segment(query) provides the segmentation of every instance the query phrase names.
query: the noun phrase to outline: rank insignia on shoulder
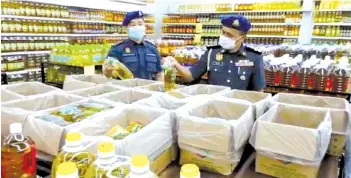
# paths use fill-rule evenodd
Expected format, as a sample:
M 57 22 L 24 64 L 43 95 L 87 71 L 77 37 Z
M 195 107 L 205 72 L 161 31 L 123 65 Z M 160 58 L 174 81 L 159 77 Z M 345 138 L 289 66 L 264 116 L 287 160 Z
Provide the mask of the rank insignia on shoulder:
M 130 48 L 126 47 L 125 50 L 126 53 L 130 53 L 131 52 Z
M 218 61 L 222 61 L 223 59 L 223 54 L 221 53 L 217 53 L 216 56 L 216 60 Z
M 246 52 L 242 52 L 242 55 L 245 57 L 247 57 L 247 53 Z

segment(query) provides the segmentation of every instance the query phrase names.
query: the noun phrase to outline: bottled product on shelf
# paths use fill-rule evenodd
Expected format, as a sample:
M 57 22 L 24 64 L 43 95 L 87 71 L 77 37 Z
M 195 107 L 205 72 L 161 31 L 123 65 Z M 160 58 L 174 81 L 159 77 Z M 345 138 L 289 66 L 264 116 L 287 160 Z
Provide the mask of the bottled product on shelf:
M 163 23 L 197 23 L 200 21 L 197 21 L 197 17 L 193 15 L 179 15 L 175 16 L 171 15 L 169 16 L 167 16 L 163 17 Z
M 272 25 L 263 25 L 265 26 L 259 25 L 255 25 L 254 27 L 253 25 L 248 34 L 251 35 L 270 35 L 289 36 L 299 36 L 300 27 L 299 26 L 291 25 L 286 26 Z
M 173 26 L 163 26 L 162 28 L 162 32 L 165 33 L 185 33 L 183 34 L 195 33 L 195 26 L 191 25 L 179 25 L 175 26 L 171 25 Z
M 232 8 L 230 3 L 226 3 L 224 4 L 205 4 L 187 5 L 180 5 L 178 10 L 180 14 L 181 13 L 187 13 L 204 12 L 228 12 L 232 11 Z
M 144 19 L 145 23 L 155 23 L 155 17 L 151 15 L 146 15 L 145 17 L 144 15 Z
M 234 7 L 234 11 L 246 11 L 265 10 L 296 10 L 301 9 L 301 1 L 299 0 L 287 0 L 285 1 L 272 1 L 261 3 L 249 3 L 235 4 Z
M 351 9 L 351 2 L 347 0 L 321 0 L 320 2 L 316 4 L 316 9 L 321 10 L 331 10 L 336 9 L 334 10 L 339 9 Z
M 84 178 L 84 176 L 86 172 L 90 165 L 91 164 L 95 161 L 95 156 L 91 153 L 86 150 L 83 143 L 83 139 L 81 133 L 77 132 L 68 132 L 65 139 L 65 144 L 62 149 L 62 150 L 59 154 L 55 159 L 52 166 L 51 172 L 51 176 L 52 178 L 56 178 L 56 171 L 60 172 L 59 171 L 59 168 L 62 163 L 68 162 L 72 162 L 76 164 L 78 168 L 78 174 L 80 178 Z
M 22 130 L 22 123 L 14 123 L 10 125 L 10 135 L 6 137 L 2 145 L 1 150 L 1 178 L 23 177 L 32 178 L 36 178 L 36 150 L 34 141 L 29 137 L 23 135 Z
M 128 178 L 137 178 L 141 177 L 150 178 L 158 178 L 158 176 L 150 170 L 150 165 L 148 157 L 144 155 L 136 155 L 132 157 L 131 164 L 131 172 L 125 177 Z
M 315 11 L 314 14 L 314 22 L 317 23 L 351 23 L 351 12 L 325 12 Z
M 72 162 L 63 162 L 65 163 L 61 163 L 58 167 L 57 172 L 54 173 L 55 177 L 60 178 L 79 178 L 78 169 L 76 163 Z M 51 177 L 53 177 L 52 175 Z
M 200 174 L 199 167 L 197 165 L 193 164 L 186 164 L 181 167 L 180 178 L 200 178 Z
M 219 37 L 207 37 L 205 36 L 201 38 L 201 44 L 207 46 L 209 46 L 218 45 L 219 39 Z
M 318 36 L 335 37 L 351 37 L 351 27 L 335 26 L 315 26 L 313 30 L 313 35 Z
M 255 44 L 272 45 L 279 45 L 285 43 L 285 44 L 287 43 L 292 44 L 290 43 L 295 44 L 297 41 L 297 39 L 291 39 L 275 38 L 266 38 L 262 37 L 264 38 L 248 38 L 245 40 L 245 44 Z
M 176 48 L 183 47 L 186 45 L 188 45 L 187 42 L 187 40 L 172 40 L 164 38 L 163 40 L 157 40 L 156 43 L 158 50 L 162 57 L 163 56 L 167 56 L 171 54 Z

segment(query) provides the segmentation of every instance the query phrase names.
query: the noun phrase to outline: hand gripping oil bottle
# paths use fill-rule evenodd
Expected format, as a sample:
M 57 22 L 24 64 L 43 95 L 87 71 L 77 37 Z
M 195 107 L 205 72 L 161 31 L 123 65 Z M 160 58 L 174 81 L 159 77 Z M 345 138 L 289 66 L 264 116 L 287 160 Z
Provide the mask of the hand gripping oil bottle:
M 164 65 L 163 64 L 164 72 L 164 87 L 165 91 L 170 91 L 174 89 L 175 88 L 176 76 L 176 69 L 172 66 L 171 61 L 169 58 L 166 58 L 166 61 Z
M 79 178 L 78 173 L 78 169 L 76 163 L 72 162 L 65 162 L 58 165 L 57 170 L 55 173 L 55 176 L 58 178 Z
M 96 160 L 93 164 L 91 164 L 85 175 L 85 178 L 123 178 L 128 174 L 129 170 L 129 165 L 130 159 L 126 158 L 127 157 L 117 156 L 116 153 L 115 147 L 113 143 L 114 142 L 107 141 L 105 142 L 101 142 L 98 146 L 98 153 L 97 151 L 98 156 Z
M 104 67 L 108 67 L 113 69 L 112 76 L 114 78 L 119 78 L 123 80 L 127 79 L 131 79 L 135 77 L 134 76 L 132 72 L 122 63 L 117 59 L 115 58 L 109 57 L 106 59 L 107 61 L 105 65 L 107 65 Z
M 131 173 L 126 177 L 129 178 L 158 178 L 158 176 L 154 174 L 154 173 L 150 171 L 150 166 L 149 161 L 147 156 L 143 155 L 136 155 L 132 157 L 131 166 Z
M 34 141 L 29 137 L 24 136 L 22 132 L 22 123 L 14 123 L 10 125 L 10 135 L 6 138 L 2 144 L 1 151 L 1 178 L 36 178 L 36 150 Z
M 197 165 L 193 164 L 186 164 L 181 167 L 180 178 L 200 178 L 200 174 L 199 167 Z
M 55 175 L 56 177 L 57 166 L 65 162 L 73 162 L 75 163 L 78 170 L 78 172 L 79 178 L 83 178 L 86 172 L 89 167 L 93 162 L 95 160 L 95 156 L 91 153 L 87 151 L 83 144 L 82 137 L 81 133 L 77 132 L 69 132 L 66 136 L 65 142 L 66 142 L 58 156 L 55 159 L 53 163 L 51 175 L 52 178 L 56 178 Z

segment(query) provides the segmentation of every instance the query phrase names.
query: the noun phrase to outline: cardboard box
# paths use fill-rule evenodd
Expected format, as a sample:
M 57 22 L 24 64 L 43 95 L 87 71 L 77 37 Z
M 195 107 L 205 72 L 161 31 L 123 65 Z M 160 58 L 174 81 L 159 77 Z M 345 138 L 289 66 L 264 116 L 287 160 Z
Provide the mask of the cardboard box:
M 113 80 L 114 79 L 110 79 L 102 75 L 92 74 L 94 75 L 87 75 L 81 74 L 83 75 L 70 75 L 65 77 L 64 85 L 63 86 L 63 90 L 68 91 L 76 90 L 91 87 L 99 84 L 103 84 Z
M 151 97 L 154 93 L 153 93 L 149 91 L 137 89 L 133 89 L 131 88 L 132 89 L 127 89 L 119 91 L 103 94 L 99 96 L 93 97 L 96 98 L 98 100 L 107 100 L 111 102 L 129 104 L 131 104 L 140 100 Z
M 72 91 L 68 91 L 68 93 L 84 97 L 89 97 L 101 95 L 103 94 L 122 90 L 123 88 L 110 84 L 100 84 L 102 85 L 98 85 L 91 87 L 85 88 Z
M 132 88 L 148 85 L 153 84 L 160 83 L 159 81 L 149 80 L 142 79 L 136 78 L 135 79 L 121 80 L 114 80 L 110 81 L 111 84 L 121 86 L 121 87 Z
M 226 90 L 229 91 L 230 89 L 229 87 L 213 85 L 197 84 L 196 85 L 192 85 L 182 88 L 174 90 L 174 92 L 177 92 L 187 96 L 202 95 L 210 95 L 214 94 L 218 92 L 222 92 Z
M 52 122 L 41 119 L 39 117 L 48 115 L 52 112 L 67 106 L 67 105 L 63 106 L 40 111 L 30 114 L 26 119 L 23 126 L 23 131 L 24 135 L 29 136 L 33 139 L 36 144 L 37 151 L 38 150 L 48 154 L 56 156 L 61 148 L 64 144 L 65 135 L 70 131 L 78 131 L 84 133 L 90 133 L 97 132 L 99 128 L 101 128 L 98 124 L 100 120 L 100 114 L 108 111 L 108 109 L 97 113 L 82 120 L 65 126 L 62 126 Z M 97 101 L 93 99 L 86 99 L 71 104 L 75 105 L 89 102 L 100 103 L 107 106 L 112 107 L 110 108 L 116 107 L 123 110 L 123 105 L 119 104 L 119 105 L 105 101 Z
M 154 83 L 156 84 L 152 84 L 138 87 L 138 88 L 151 91 L 156 92 L 165 92 L 164 85 L 163 83 Z M 180 85 L 175 85 L 175 89 L 183 88 L 186 86 Z
M 230 98 L 239 99 L 251 102 L 252 104 L 253 102 L 255 112 L 255 116 L 254 118 L 256 119 L 262 115 L 268 110 L 268 106 L 270 101 L 272 97 L 271 94 L 267 93 L 252 91 L 236 90 L 232 90 L 230 91 L 226 91 L 217 93 L 218 95 Z
M 333 97 L 315 96 L 304 95 L 298 94 L 291 94 L 281 93 L 274 96 L 270 103 L 270 107 L 277 103 L 280 103 L 298 105 L 321 108 L 330 111 L 331 118 L 332 122 L 332 134 L 328 151 L 327 152 L 328 154 L 336 156 L 341 156 L 342 153 L 345 146 L 347 136 L 350 131 L 348 125 L 350 124 L 349 117 L 349 103 L 345 99 Z
M 53 108 L 64 105 L 83 100 L 85 98 L 74 95 L 67 94 L 63 92 L 54 92 L 49 95 L 34 95 L 33 97 L 10 101 L 1 104 L 1 134 L 5 136 L 9 135 L 9 125 L 13 123 L 20 123 L 24 124 L 27 116 L 32 113 L 36 111 L 47 110 L 45 109 Z
M 320 161 L 324 156 L 329 143 L 331 132 L 331 120 L 329 111 L 312 107 L 292 105 L 276 104 L 256 121 L 251 134 L 250 143 L 254 146 L 257 151 L 268 152 L 274 154 L 280 155 L 283 157 L 290 157 L 307 161 Z
M 256 158 L 255 166 L 256 172 L 268 175 L 279 178 L 315 178 L 318 176 L 319 166 L 320 168 L 320 164 L 319 162 L 316 166 L 310 165 L 303 165 L 285 161 L 283 161 L 267 156 L 263 154 L 257 153 Z
M 25 97 L 23 96 L 18 94 L 4 89 L 4 87 L 2 87 L 1 90 L 1 103 L 10 101 L 18 99 L 21 99 Z
M 3 89 L 4 89 L 22 96 L 25 97 L 29 97 L 35 95 L 47 93 L 53 91 L 60 91 L 64 92 L 61 89 L 40 83 L 41 82 L 22 82 L 24 83 L 13 84 L 4 86 Z
M 151 161 L 150 166 L 150 168 L 155 174 L 160 175 L 167 167 L 169 165 L 176 159 L 177 151 L 177 146 L 178 145 L 174 144 L 172 146 L 161 153 L 158 157 Z

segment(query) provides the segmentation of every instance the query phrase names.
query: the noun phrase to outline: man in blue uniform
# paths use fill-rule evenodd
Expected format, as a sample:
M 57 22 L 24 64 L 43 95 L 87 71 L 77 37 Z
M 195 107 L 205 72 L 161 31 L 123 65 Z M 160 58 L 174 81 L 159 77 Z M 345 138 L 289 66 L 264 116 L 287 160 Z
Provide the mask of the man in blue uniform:
M 150 80 L 155 79 L 163 81 L 163 71 L 161 65 L 161 59 L 156 46 L 149 42 L 144 40 L 145 34 L 145 25 L 143 17 L 145 17 L 141 11 L 133 11 L 127 13 L 123 21 L 123 26 L 127 27 L 128 35 L 128 39 L 120 42 L 112 46 L 107 56 L 115 58 L 124 64 L 133 74 L 135 78 L 149 79 Z M 104 64 L 104 74 L 108 77 L 112 77 L 112 69 L 105 66 Z
M 234 16 L 231 16 L 221 20 L 223 33 L 219 39 L 219 45 L 217 46 L 208 47 L 208 49 L 201 58 L 200 61 L 189 70 L 183 67 L 173 58 L 171 58 L 173 64 L 179 73 L 185 81 L 189 82 L 200 79 L 204 74 L 208 72 L 208 80 L 209 84 L 227 86 L 228 86 L 234 89 L 262 91 L 265 87 L 263 61 L 263 59 L 260 53 L 252 49 L 242 45 L 245 39 L 247 33 L 251 27 L 250 22 L 245 17 L 238 15 Z

